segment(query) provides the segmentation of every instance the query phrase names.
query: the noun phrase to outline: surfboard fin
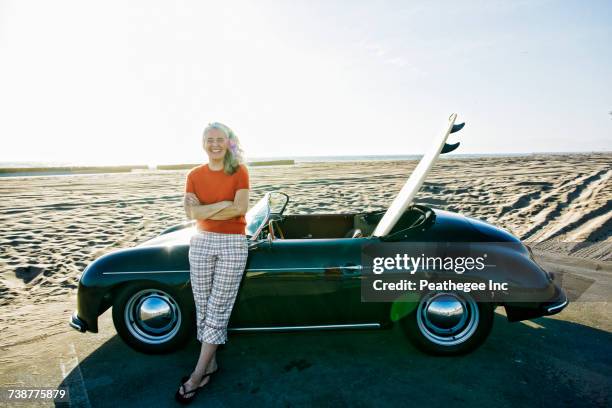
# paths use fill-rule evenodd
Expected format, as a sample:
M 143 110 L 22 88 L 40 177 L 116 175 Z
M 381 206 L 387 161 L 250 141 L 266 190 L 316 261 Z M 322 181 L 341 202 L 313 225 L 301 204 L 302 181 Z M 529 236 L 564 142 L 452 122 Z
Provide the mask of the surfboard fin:
M 440 153 L 441 154 L 443 154 L 451 152 L 455 150 L 459 147 L 460 143 L 461 142 L 458 142 L 453 144 L 445 143 Z M 463 123 L 454 124 L 451 129 L 450 134 L 455 133 L 461 130 L 465 126 L 465 122 L 461 122 Z
M 451 152 L 457 149 L 460 144 L 460 142 L 458 142 L 453 144 L 445 143 L 440 153 L 441 154 L 443 154 Z
M 465 122 L 461 122 L 463 123 L 455 124 L 454 124 L 450 133 L 455 133 L 459 131 L 465 126 Z

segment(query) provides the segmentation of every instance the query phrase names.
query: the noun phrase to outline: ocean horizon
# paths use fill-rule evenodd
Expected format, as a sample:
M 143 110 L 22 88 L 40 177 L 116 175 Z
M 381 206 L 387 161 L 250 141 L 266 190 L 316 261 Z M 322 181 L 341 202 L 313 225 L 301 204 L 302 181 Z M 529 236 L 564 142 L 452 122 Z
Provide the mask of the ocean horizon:
M 271 157 L 267 156 L 257 157 L 247 157 L 249 162 L 292 160 L 296 163 L 324 162 L 370 161 L 419 160 L 423 155 L 330 155 L 328 156 L 287 156 Z M 0 168 L 6 169 L 17 168 L 23 169 L 32 168 L 79 167 L 110 167 L 131 166 L 176 165 L 191 163 L 189 160 L 181 162 L 148 163 L 138 162 L 115 164 L 108 164 L 77 161 L 12 161 L 0 162 Z M 523 157 L 537 155 L 555 155 L 608 153 L 606 152 L 535 152 L 531 153 L 486 153 L 464 154 L 453 154 L 440 156 L 441 159 L 461 159 L 484 158 L 515 157 Z

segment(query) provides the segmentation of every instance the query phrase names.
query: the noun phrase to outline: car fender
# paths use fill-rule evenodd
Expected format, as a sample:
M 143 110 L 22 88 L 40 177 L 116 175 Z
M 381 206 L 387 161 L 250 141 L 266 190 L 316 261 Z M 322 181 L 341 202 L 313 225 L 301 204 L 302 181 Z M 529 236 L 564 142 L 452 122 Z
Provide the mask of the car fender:
M 79 280 L 79 284 L 77 304 L 77 317 L 86 323 L 86 331 L 98 332 L 97 318 L 112 305 L 115 295 L 127 285 L 136 282 L 150 282 L 172 288 L 183 300 L 193 303 L 193 298 L 189 278 L 188 245 L 170 247 L 150 246 L 118 250 L 105 255 L 92 262 L 84 271 Z

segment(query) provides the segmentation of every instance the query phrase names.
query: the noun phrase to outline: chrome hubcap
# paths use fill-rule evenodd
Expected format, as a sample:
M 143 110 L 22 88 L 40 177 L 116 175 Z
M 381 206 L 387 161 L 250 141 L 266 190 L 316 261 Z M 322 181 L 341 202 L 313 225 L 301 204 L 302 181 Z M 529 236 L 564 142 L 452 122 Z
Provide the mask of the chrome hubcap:
M 134 294 L 128 301 L 125 310 L 124 316 L 126 325 L 131 334 L 139 340 L 149 344 L 158 344 L 166 342 L 173 338 L 179 330 L 182 320 L 180 309 L 174 299 L 164 291 L 157 289 L 145 289 Z
M 436 344 L 444 346 L 453 346 L 461 343 L 469 339 L 477 329 L 479 320 L 479 311 L 476 303 L 472 297 L 466 294 L 462 294 L 449 292 L 431 293 L 425 296 L 420 303 L 417 310 L 417 321 L 418 327 L 422 334 L 430 341 Z

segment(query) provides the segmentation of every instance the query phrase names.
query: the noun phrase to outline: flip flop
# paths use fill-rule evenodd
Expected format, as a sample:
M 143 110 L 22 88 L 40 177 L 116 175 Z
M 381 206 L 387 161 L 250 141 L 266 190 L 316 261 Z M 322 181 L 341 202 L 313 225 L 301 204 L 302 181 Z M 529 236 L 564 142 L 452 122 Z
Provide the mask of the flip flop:
M 186 376 L 182 377 L 181 382 L 179 389 L 176 391 L 175 396 L 176 401 L 184 405 L 191 403 L 196 397 L 198 392 L 212 381 L 213 375 L 217 373 L 221 369 L 218 367 L 214 371 L 205 374 L 201 377 L 200 382 L 205 378 L 210 377 L 207 383 L 190 390 L 186 391 L 185 387 L 185 383 L 190 379 L 190 376 Z M 182 388 L 183 394 L 180 393 Z

